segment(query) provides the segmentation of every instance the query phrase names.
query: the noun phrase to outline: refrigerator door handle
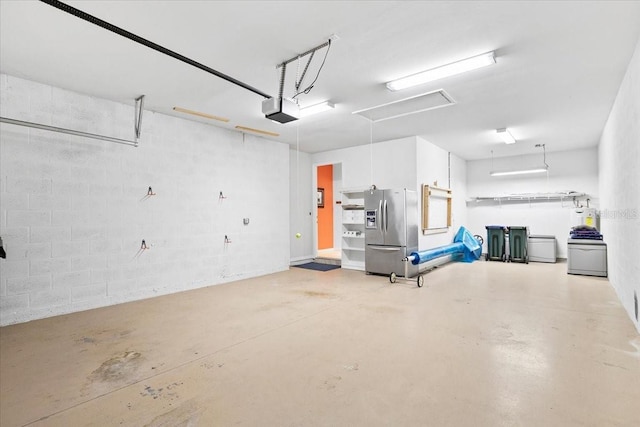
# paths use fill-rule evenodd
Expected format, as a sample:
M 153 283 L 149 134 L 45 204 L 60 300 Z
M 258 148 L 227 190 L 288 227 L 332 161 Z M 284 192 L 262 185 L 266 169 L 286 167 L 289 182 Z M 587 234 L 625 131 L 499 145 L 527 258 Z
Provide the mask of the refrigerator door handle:
M 384 203 L 384 224 L 385 222 L 384 229 L 385 233 L 387 232 L 388 228 L 388 212 L 387 201 L 385 198 Z
M 391 251 L 395 252 L 401 250 L 401 247 L 397 247 L 395 246 L 391 247 L 385 246 L 381 246 L 369 245 L 370 248 L 376 250 L 391 252 Z
M 379 203 L 379 210 L 378 208 L 379 215 L 379 219 L 378 217 L 379 222 L 377 223 L 377 227 L 379 231 L 383 231 L 383 226 L 382 224 L 384 216 L 383 214 L 382 207 L 382 200 L 380 200 Z

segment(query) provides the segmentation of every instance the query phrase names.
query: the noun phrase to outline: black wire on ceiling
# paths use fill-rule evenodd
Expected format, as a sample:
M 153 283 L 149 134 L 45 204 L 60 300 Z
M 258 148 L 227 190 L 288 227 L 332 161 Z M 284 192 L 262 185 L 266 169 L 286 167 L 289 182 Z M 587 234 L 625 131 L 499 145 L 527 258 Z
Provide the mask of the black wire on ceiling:
M 271 96 L 253 87 L 234 78 L 209 67 L 182 55 L 130 32 L 89 14 L 57 0 L 39 0 L 42 2 L 107 30 L 150 48 L 178 60 L 207 72 L 243 88 L 248 90 L 265 98 L 272 98 Z
M 329 52 L 331 45 L 331 40 L 329 40 L 327 44 L 327 48 L 325 52 L 325 55 L 321 64 L 314 79 L 305 89 L 299 90 L 299 86 L 302 82 L 302 81 L 310 63 L 313 58 L 314 51 L 307 64 L 303 73 L 303 75 L 299 82 L 296 82 L 296 89 L 297 93 L 291 98 L 295 98 L 294 99 L 298 96 L 302 94 L 308 94 L 314 86 L 323 68 Z

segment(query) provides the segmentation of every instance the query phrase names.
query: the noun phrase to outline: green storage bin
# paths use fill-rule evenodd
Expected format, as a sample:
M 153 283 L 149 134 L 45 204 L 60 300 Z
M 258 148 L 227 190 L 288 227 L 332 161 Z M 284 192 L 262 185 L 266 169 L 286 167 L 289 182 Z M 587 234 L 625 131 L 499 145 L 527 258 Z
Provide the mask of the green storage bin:
M 528 227 L 516 226 L 509 226 L 509 262 L 520 262 L 527 263 L 529 262 L 528 251 Z
M 487 234 L 487 249 L 486 260 L 499 261 L 506 261 L 505 248 L 505 240 L 506 228 L 503 226 L 497 226 L 494 225 L 490 226 L 486 226 Z

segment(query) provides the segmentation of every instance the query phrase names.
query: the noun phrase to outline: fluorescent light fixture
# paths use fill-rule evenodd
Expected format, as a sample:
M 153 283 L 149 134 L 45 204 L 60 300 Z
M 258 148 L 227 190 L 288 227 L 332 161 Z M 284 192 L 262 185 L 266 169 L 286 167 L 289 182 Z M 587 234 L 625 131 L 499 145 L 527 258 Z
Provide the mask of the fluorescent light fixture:
M 394 91 L 404 89 L 429 82 L 487 66 L 496 63 L 495 54 L 492 50 L 491 52 L 486 53 L 435 68 L 392 81 L 387 83 L 387 89 Z
M 516 140 L 512 135 L 507 128 L 500 128 L 502 129 L 497 129 L 496 131 L 499 136 L 503 141 L 506 144 L 512 144 L 516 143 Z
M 494 171 L 490 172 L 490 176 L 505 176 L 525 174 L 542 173 L 549 171 L 547 167 L 540 167 L 538 168 L 524 169 L 520 170 L 504 171 Z
M 216 120 L 224 122 L 229 122 L 229 119 L 209 114 L 187 109 L 186 108 L 178 107 L 173 107 L 174 112 L 175 111 L 180 112 L 197 116 L 209 119 Z
M 335 104 L 328 101 L 325 101 L 320 103 L 309 106 L 308 107 L 300 108 L 299 113 L 300 117 L 306 117 L 315 114 L 330 110 L 335 108 Z

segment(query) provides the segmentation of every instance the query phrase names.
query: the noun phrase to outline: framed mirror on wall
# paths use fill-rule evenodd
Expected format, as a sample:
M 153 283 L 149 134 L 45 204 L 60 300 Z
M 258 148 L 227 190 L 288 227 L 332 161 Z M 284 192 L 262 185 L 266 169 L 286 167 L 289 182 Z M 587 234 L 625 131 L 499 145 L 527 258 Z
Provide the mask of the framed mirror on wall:
M 317 207 L 320 208 L 324 208 L 324 188 L 319 188 L 318 186 L 317 191 Z

